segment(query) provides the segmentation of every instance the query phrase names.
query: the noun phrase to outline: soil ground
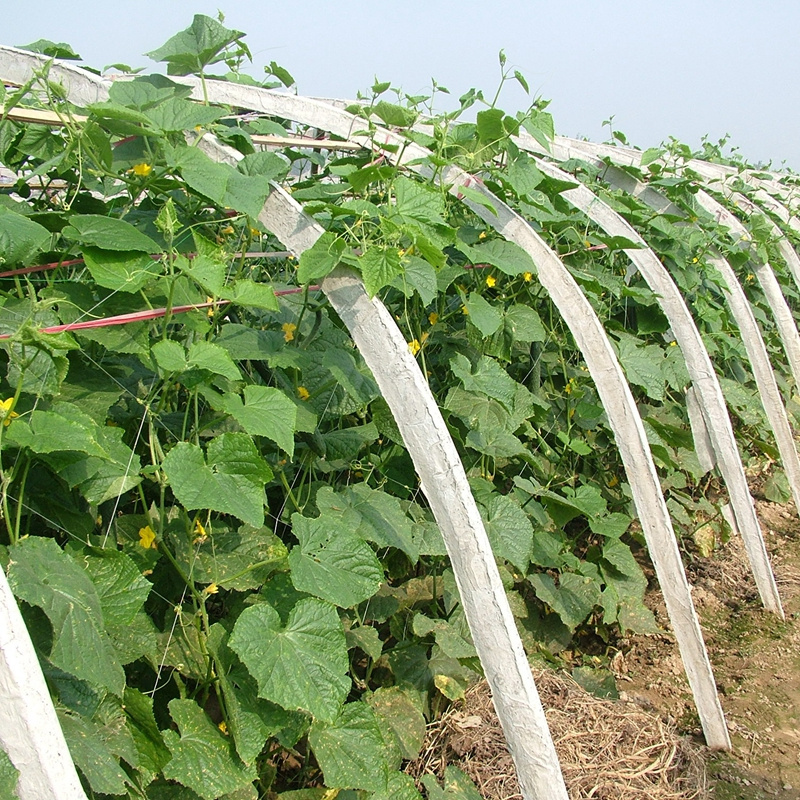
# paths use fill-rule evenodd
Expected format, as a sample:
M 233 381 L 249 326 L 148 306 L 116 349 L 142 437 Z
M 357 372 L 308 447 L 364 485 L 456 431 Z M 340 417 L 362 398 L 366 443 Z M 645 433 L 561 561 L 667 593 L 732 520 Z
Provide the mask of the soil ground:
M 761 608 L 740 538 L 734 537 L 711 558 L 695 560 L 689 567 L 689 577 L 733 743 L 732 753 L 707 755 L 709 797 L 715 800 L 800 800 L 800 522 L 795 508 L 758 500 L 757 508 L 785 610 L 785 622 Z M 626 642 L 612 662 L 622 698 L 632 700 L 664 717 L 673 717 L 679 729 L 701 741 L 700 730 L 673 636 L 636 637 Z M 660 624 L 669 629 L 659 592 L 650 596 Z

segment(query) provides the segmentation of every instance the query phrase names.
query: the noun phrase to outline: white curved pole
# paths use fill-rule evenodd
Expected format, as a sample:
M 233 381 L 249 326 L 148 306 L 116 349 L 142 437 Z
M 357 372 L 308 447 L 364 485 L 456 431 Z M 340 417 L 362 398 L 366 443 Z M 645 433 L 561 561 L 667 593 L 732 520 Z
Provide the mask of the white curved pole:
M 709 747 L 729 750 L 730 744 L 711 669 L 671 523 L 636 404 L 602 326 L 586 297 L 555 255 L 524 220 L 485 188 L 481 181 L 453 166 L 445 168 L 440 175 L 427 165 L 429 152 L 386 129 L 377 129 L 370 135 L 361 133 L 369 123 L 324 103 L 253 87 L 208 80 L 202 87 L 198 79 L 187 78 L 180 81 L 192 87 L 197 100 L 206 96 L 212 102 L 244 108 L 301 122 L 355 141 L 383 153 L 386 158 L 441 182 L 489 225 L 530 253 L 538 267 L 539 277 L 573 333 L 596 384 L 624 462 L 631 489 L 677 639 Z M 462 196 L 460 188 L 465 185 L 485 198 L 498 214 Z
M 608 234 L 624 237 L 641 245 L 643 249 L 629 249 L 624 252 L 638 268 L 648 285 L 654 292 L 681 349 L 695 389 L 702 396 L 701 411 L 722 476 L 727 486 L 732 510 L 743 538 L 750 541 L 747 551 L 752 558 L 751 567 L 762 601 L 767 609 L 782 615 L 780 598 L 764 544 L 762 531 L 755 510 L 720 385 L 700 334 L 678 288 L 667 271 L 640 235 L 619 215 L 584 185 L 560 192 L 562 196 L 582 211 Z M 563 180 L 570 180 L 572 176 L 537 157 L 536 166 L 547 175 Z M 793 449 L 797 476 L 800 480 L 800 461 Z
M 16 792 L 20 800 L 87 800 L 83 790 L 60 726 L 35 650 L 2 568 L 0 568 L 0 749 L 6 752 L 19 774 Z

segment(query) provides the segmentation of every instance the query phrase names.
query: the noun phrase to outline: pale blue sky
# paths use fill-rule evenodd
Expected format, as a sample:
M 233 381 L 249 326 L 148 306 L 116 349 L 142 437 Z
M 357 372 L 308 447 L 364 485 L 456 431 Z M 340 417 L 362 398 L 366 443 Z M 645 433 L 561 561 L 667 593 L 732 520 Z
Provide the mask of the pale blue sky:
M 426 92 L 432 76 L 457 96 L 473 86 L 493 95 L 499 75 L 497 56 L 500 47 L 527 78 L 533 93 L 549 98 L 558 133 L 603 141 L 609 135 L 600 123 L 610 116 L 632 143 L 645 149 L 673 135 L 695 147 L 704 133 L 716 140 L 727 132 L 746 158 L 800 169 L 798 81 L 800 74 L 800 5 L 794 0 L 767 0 L 759 4 L 735 0 L 511 0 L 490 3 L 470 0 L 408 0 L 404 2 L 362 3 L 316 0 L 276 3 L 253 0 L 115 0 L 101 3 L 96 0 L 1 0 L 0 44 L 21 45 L 40 38 L 69 42 L 89 64 L 98 67 L 117 61 L 157 69 L 143 54 L 190 24 L 193 13 L 225 13 L 227 26 L 246 31 L 257 73 L 273 59 L 294 74 L 301 93 L 320 96 L 351 97 L 371 84 L 375 75 L 413 94 Z M 510 86 L 499 105 L 509 112 L 527 106 L 522 91 Z

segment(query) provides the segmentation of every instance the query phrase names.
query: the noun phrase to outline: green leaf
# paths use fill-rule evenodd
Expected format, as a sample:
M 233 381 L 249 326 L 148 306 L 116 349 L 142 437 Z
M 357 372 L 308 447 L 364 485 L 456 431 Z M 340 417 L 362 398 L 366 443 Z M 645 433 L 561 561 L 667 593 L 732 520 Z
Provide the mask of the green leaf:
M 270 189 L 269 181 L 265 177 L 244 175 L 232 166 L 214 161 L 199 149 L 192 147 L 186 147 L 177 151 L 177 156 L 172 162 L 179 170 L 188 187 L 221 206 L 232 208 L 256 219 L 262 210 Z
M 494 493 L 488 503 L 483 506 L 485 526 L 495 555 L 508 560 L 524 574 L 529 566 L 534 534 L 533 526 L 522 508 L 507 496 Z
M 413 124 L 417 118 L 417 113 L 405 107 L 383 101 L 379 101 L 371 110 L 372 114 L 379 117 L 384 123 L 390 126 L 401 127 L 407 127 Z
M 117 796 L 127 794 L 127 777 L 114 754 L 102 737 L 99 727 L 86 719 L 62 712 L 58 714 L 60 724 L 69 748 L 69 752 L 75 763 L 89 783 L 94 792 Z
M 46 454 L 58 451 L 74 451 L 101 457 L 106 454 L 97 439 L 97 425 L 92 418 L 82 412 L 71 403 L 57 403 L 51 411 L 34 410 L 27 419 L 16 420 L 8 429 L 8 437 L 21 446 L 28 447 L 34 452 Z
M 419 551 L 414 539 L 414 528 L 412 522 L 402 508 L 398 499 L 381 490 L 373 489 L 366 484 L 362 483 L 353 485 L 339 492 L 335 493 L 331 487 L 321 487 L 317 495 L 317 507 L 324 516 L 335 516 L 357 536 L 380 547 L 394 547 L 405 553 L 414 564 L 418 561 Z
M 249 435 L 236 433 L 226 433 L 212 440 L 207 450 L 208 467 L 199 446 L 186 442 L 180 442 L 168 453 L 162 465 L 176 498 L 187 510 L 208 509 L 233 515 L 255 527 L 260 527 L 264 520 L 264 485 L 272 476 L 272 472 L 257 451 Z
M 171 372 L 180 373 L 184 372 L 187 367 L 185 350 L 179 343 L 173 340 L 163 340 L 155 343 L 152 347 L 151 352 L 158 366 L 163 372 L 167 374 Z
M 354 702 L 344 706 L 337 718 L 329 722 L 315 721 L 309 734 L 309 742 L 323 773 L 326 786 L 334 788 L 350 788 L 378 792 L 386 790 L 389 772 L 385 754 L 385 746 L 378 719 L 370 706 L 362 702 Z
M 349 665 L 344 631 L 334 606 L 315 598 L 299 600 L 289 615 L 286 626 L 282 626 L 278 612 L 265 602 L 244 610 L 237 621 L 229 644 L 258 682 L 260 696 L 290 710 L 303 710 L 322 720 L 331 721 L 336 718 L 351 687 L 351 682 L 347 674 Z
M 476 118 L 478 135 L 480 142 L 484 144 L 495 142 L 506 137 L 506 132 L 502 123 L 504 113 L 501 109 L 492 108 L 477 113 Z
M 506 330 L 510 332 L 512 341 L 522 343 L 543 342 L 547 341 L 547 333 L 537 312 L 531 307 L 519 304 L 515 304 L 505 312 L 504 323 Z
M 458 248 L 475 264 L 487 263 L 495 267 L 505 274 L 512 276 L 517 276 L 529 272 L 536 275 L 536 268 L 531 256 L 516 243 L 500 239 L 493 239 L 475 246 L 459 244 Z
M 20 48 L 32 52 L 37 53 L 64 60 L 81 60 L 81 58 L 68 43 L 60 42 L 57 43 L 47 39 L 40 39 Z
M 562 573 L 559 577 L 559 585 L 555 586 L 555 582 L 551 574 L 530 574 L 529 579 L 538 598 L 549 605 L 556 612 L 567 627 L 572 630 L 582 623 L 600 601 L 600 593 L 597 583 L 591 578 L 573 573 Z
M 419 613 L 415 615 L 412 628 L 415 635 L 425 637 L 433 633 L 437 644 L 446 657 L 454 659 L 476 658 L 476 653 L 464 615 L 457 616 L 450 620 L 430 619 L 423 614 Z
M 24 266 L 31 262 L 50 240 L 52 234 L 47 229 L 23 216 L 0 206 L 0 263 L 6 268 L 17 266 Z
M 476 292 L 472 292 L 465 300 L 465 305 L 468 315 L 469 320 L 480 332 L 484 338 L 490 336 L 498 330 L 502 324 L 503 319 L 499 311 L 489 304 L 483 296 Z
M 155 61 L 167 62 L 169 75 L 186 75 L 202 72 L 205 67 L 223 59 L 226 48 L 243 37 L 244 32 L 228 29 L 212 18 L 198 13 L 193 19 L 191 26 L 175 35 L 159 48 L 145 54 Z
M 190 556 L 194 561 L 194 580 L 203 583 L 214 583 L 223 588 L 244 591 L 260 587 L 276 569 L 285 568 L 288 551 L 282 540 L 266 527 L 256 528 L 244 524 L 237 530 L 217 530 L 196 548 L 196 555 Z
M 400 772 L 394 771 L 389 774 L 387 788 L 385 791 L 377 792 L 371 795 L 371 800 L 422 800 L 422 796 L 417 789 L 413 779 L 410 775 Z
M 238 368 L 226 350 L 219 345 L 203 340 L 199 340 L 192 343 L 188 351 L 186 365 L 188 369 L 196 368 L 201 369 L 220 375 L 234 381 L 242 379 Z
M 293 533 L 301 543 L 288 554 L 292 581 L 297 589 L 319 597 L 343 608 L 351 608 L 375 594 L 383 578 L 383 571 L 371 547 L 333 517 L 323 516 L 312 520 L 295 513 L 292 517 Z
M 83 245 L 113 251 L 127 252 L 130 257 L 130 251 L 152 254 L 161 252 L 161 246 L 152 239 L 124 220 L 106 216 L 89 214 L 85 215 L 74 215 L 69 218 L 70 223 L 61 233 L 66 238 L 76 240 Z
M 418 293 L 424 306 L 429 305 L 437 295 L 437 280 L 436 271 L 427 260 L 412 255 L 403 262 L 403 274 L 394 281 L 393 286 L 402 289 L 405 283 Z
M 237 169 L 245 175 L 260 176 L 271 181 L 280 181 L 286 176 L 290 165 L 287 159 L 277 153 L 266 151 L 260 151 L 245 156 L 237 165 Z
M 618 341 L 618 355 L 629 383 L 642 387 L 645 391 L 647 396 L 655 400 L 663 401 L 665 389 L 665 378 L 662 368 L 664 360 L 664 354 L 662 349 L 655 345 L 639 345 L 634 337 L 626 335 Z
M 169 711 L 180 732 L 180 736 L 171 730 L 164 731 L 163 735 L 167 746 L 172 754 L 172 758 L 163 769 L 164 776 L 192 789 L 205 800 L 217 800 L 221 795 L 234 792 L 245 787 L 256 779 L 255 767 L 243 765 L 237 756 L 232 743 L 212 722 L 194 700 L 173 699 L 169 703 Z
M 80 562 L 90 577 L 98 593 L 106 626 L 124 626 L 132 623 L 149 595 L 153 585 L 143 577 L 134 561 L 123 553 L 113 550 L 101 550 L 97 549 L 79 555 Z
M 481 796 L 471 779 L 463 772 L 454 766 L 446 766 L 444 780 L 444 788 L 439 787 L 436 777 L 431 774 L 424 775 L 421 780 L 427 792 L 428 800 L 480 800 Z
M 304 723 L 307 718 L 295 712 L 288 711 L 268 701 L 258 697 L 258 688 L 256 682 L 239 661 L 229 646 L 229 636 L 220 622 L 212 626 L 208 639 L 208 647 L 216 662 L 219 682 L 225 702 L 230 733 L 233 738 L 239 756 L 245 764 L 253 764 L 262 751 L 268 738 L 277 736 L 287 727 Z
M 465 356 L 458 354 L 450 360 L 450 366 L 456 377 L 462 381 L 464 388 L 468 391 L 486 395 L 497 400 L 508 410 L 512 411 L 514 407 L 516 394 L 520 385 L 515 382 L 497 362 L 485 356 L 481 357 L 477 364 L 473 367 Z
M 153 127 L 163 132 L 173 132 L 193 130 L 198 126 L 204 127 L 216 121 L 225 114 L 225 109 L 206 105 L 178 97 L 170 97 L 144 112 Z
M 358 647 L 374 661 L 377 661 L 381 656 L 383 648 L 383 643 L 378 632 L 375 628 L 368 625 L 359 625 L 358 627 L 347 630 L 346 635 L 348 650 Z
M 12 799 L 18 798 L 19 796 L 16 790 L 19 773 L 4 750 L 0 749 L 0 796 Z
M 392 219 L 406 224 L 417 223 L 423 225 L 423 230 L 427 230 L 427 226 L 447 226 L 444 218 L 445 210 L 445 204 L 441 191 L 432 186 L 415 181 L 403 176 L 399 176 L 394 183 L 396 203 L 392 213 Z
M 142 251 L 117 251 L 86 246 L 82 251 L 86 265 L 97 284 L 105 288 L 132 293 L 138 292 L 152 279 L 161 273 L 161 264 Z
M 294 433 L 296 428 L 297 406 L 277 388 L 250 384 L 245 387 L 243 400 L 236 394 L 226 394 L 220 403 L 221 407 L 235 419 L 247 433 L 253 436 L 263 436 L 274 442 L 291 457 L 294 451 Z
M 326 232 L 308 249 L 303 252 L 300 257 L 297 275 L 298 282 L 304 285 L 324 277 L 332 271 L 340 261 L 345 249 L 345 243 L 333 233 Z
M 412 698 L 410 693 L 398 686 L 379 688 L 366 700 L 375 712 L 381 724 L 381 730 L 393 735 L 392 749 L 397 751 L 396 766 L 403 760 L 415 760 L 425 742 L 426 725 L 425 718 Z
M 209 294 L 219 297 L 224 290 L 225 276 L 227 268 L 221 254 L 214 253 L 204 254 L 200 253 L 191 261 L 180 255 L 176 260 L 176 265 L 183 273 L 191 278 Z M 202 241 L 199 236 L 195 236 L 195 242 Z
M 132 736 L 139 759 L 139 766 L 154 774 L 160 772 L 171 756 L 164 742 L 153 713 L 153 698 L 146 695 L 134 688 L 126 687 L 124 697 L 125 712 L 128 718 L 128 728 Z
M 219 296 L 230 301 L 235 304 L 247 307 L 275 311 L 279 311 L 279 305 L 272 286 L 252 281 L 248 279 L 239 279 L 234 282 L 232 286 L 220 292 Z
M 53 630 L 53 643 L 49 658 L 54 665 L 68 673 L 86 681 L 103 686 L 118 695 L 122 694 L 125 678 L 122 668 L 116 659 L 110 641 L 105 633 L 101 602 L 94 585 L 84 571 L 51 539 L 30 536 L 9 548 L 11 559 L 8 572 L 9 583 L 15 595 L 30 605 L 41 608 L 49 619 Z
M 393 248 L 373 246 L 358 259 L 366 291 L 371 298 L 383 288 L 391 283 L 402 271 L 401 261 L 397 250 Z

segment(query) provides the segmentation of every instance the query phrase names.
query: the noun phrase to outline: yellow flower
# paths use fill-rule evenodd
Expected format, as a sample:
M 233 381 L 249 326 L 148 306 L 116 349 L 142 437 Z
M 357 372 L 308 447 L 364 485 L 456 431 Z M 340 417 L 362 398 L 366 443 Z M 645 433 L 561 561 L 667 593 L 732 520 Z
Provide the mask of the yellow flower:
M 698 263 L 698 259 L 699 258 L 695 257 L 692 259 L 692 263 L 694 264 Z
M 670 342 L 670 346 L 675 347 L 673 346 L 677 346 L 677 342 L 673 340 L 673 341 Z
M 139 534 L 139 545 L 146 549 L 156 549 L 157 547 L 155 540 L 155 533 L 149 525 L 139 529 L 138 536 Z
M 138 177 L 147 177 L 152 171 L 152 166 L 146 163 L 140 163 L 134 165 L 131 171 Z
M 479 237 L 478 238 L 482 240 L 486 238 L 487 234 L 485 231 L 482 231 L 479 235 Z
M 462 305 L 461 308 L 461 310 L 462 314 L 467 315 L 469 314 L 469 311 L 466 305 Z
M 747 282 L 751 282 L 753 281 L 755 277 L 754 274 L 751 273 L 746 276 L 746 280 Z
M 228 730 L 226 722 L 223 720 L 218 724 L 218 728 L 222 733 L 226 735 L 228 734 Z
M 205 587 L 204 592 L 209 595 L 216 594 L 219 592 L 219 588 L 216 583 L 212 583 Z
M 403 249 L 399 249 L 398 252 L 398 256 L 402 258 L 404 255 L 405 257 L 406 251 Z
M 414 338 L 408 345 L 409 349 L 412 355 L 415 357 L 421 348 L 421 345 L 418 339 Z
M 201 543 L 205 541 L 208 537 L 207 531 L 198 518 L 195 520 L 194 533 L 194 543 Z
M 525 282 L 531 282 L 533 278 L 533 274 L 530 272 L 524 272 L 522 277 Z
M 303 386 L 299 386 L 297 389 L 297 393 L 301 400 L 306 401 L 309 399 L 310 395 L 309 391 Z
M 428 317 L 428 320 L 431 326 L 433 326 L 438 322 L 439 316 L 437 312 L 431 312 Z
M 226 227 L 221 230 L 221 234 L 225 235 L 229 235 L 235 233 L 235 230 L 231 225 L 227 225 Z
M 591 243 L 589 240 L 585 240 L 584 243 L 587 248 L 591 247 Z
M 250 227 L 250 232 L 252 237 L 256 238 L 261 236 L 261 232 L 257 229 Z
M 297 325 L 290 322 L 282 324 L 281 328 L 284 334 L 284 339 L 287 343 L 291 341 L 295 338 L 294 333 L 297 329 Z
M 609 488 L 613 488 L 615 486 L 619 483 L 618 477 L 617 476 L 613 476 L 609 479 L 608 484 L 607 484 Z
M 14 402 L 14 396 L 0 402 L 0 416 L 3 420 L 3 425 L 7 428 L 10 424 L 12 419 L 16 418 L 20 415 L 11 409 Z
M 495 277 L 496 276 L 490 275 L 486 277 L 486 283 L 487 287 L 492 288 L 496 286 L 497 281 Z

